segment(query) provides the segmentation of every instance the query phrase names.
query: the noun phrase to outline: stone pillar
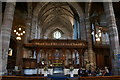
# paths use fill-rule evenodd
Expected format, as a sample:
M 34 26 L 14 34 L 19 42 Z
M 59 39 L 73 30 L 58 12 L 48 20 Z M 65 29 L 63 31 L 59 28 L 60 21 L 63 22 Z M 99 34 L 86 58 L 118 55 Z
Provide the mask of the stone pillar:
M 82 57 L 83 56 L 82 53 L 82 49 L 78 49 L 77 51 L 79 52 L 79 67 L 81 68 L 83 66 L 83 62 Z
M 87 34 L 88 48 L 88 58 L 90 62 L 92 72 L 93 71 L 95 71 L 96 65 L 95 53 L 93 51 L 92 46 L 92 42 L 91 29 L 89 18 L 88 16 L 86 19 L 86 24 Z
M 1 26 L 0 29 L 0 78 L 2 74 L 2 37 L 1 30 Z M 0 2 L 0 27 L 2 24 L 2 2 Z
M 16 66 L 18 66 L 21 71 L 22 69 L 22 64 L 23 52 L 22 51 L 23 47 L 23 43 L 18 41 L 17 44 L 17 48 L 16 61 Z
M 118 65 L 119 63 L 118 58 L 118 54 L 120 54 L 119 51 L 119 43 L 118 32 L 115 18 L 113 7 L 112 2 L 107 2 L 105 3 L 104 4 L 104 8 L 106 16 L 107 22 L 108 23 L 107 26 L 109 27 L 109 31 L 108 34 L 109 32 L 110 46 L 110 47 L 111 52 L 110 50 L 111 53 L 112 58 L 111 56 L 112 59 L 112 73 L 115 75 L 120 75 L 120 66 Z
M 38 36 L 37 31 L 38 33 L 37 28 L 37 18 L 35 16 L 32 18 L 32 22 L 31 31 L 31 39 L 37 39 L 37 34 Z
M 84 53 L 84 64 L 87 70 L 88 70 L 90 66 L 88 57 L 88 53 L 87 49 Z
M 32 15 L 31 17 L 32 11 L 31 9 L 32 3 L 29 3 L 27 4 L 28 8 L 28 11 L 26 23 L 25 33 L 26 31 L 24 38 L 24 43 L 28 43 L 28 40 L 30 40 L 31 27 L 32 23 L 31 25 L 32 21 Z M 23 55 L 26 54 L 30 53 L 29 52 L 29 50 L 25 48 L 23 48 Z
M 25 39 L 24 43 L 25 41 L 25 43 L 29 41 L 28 40 L 32 37 L 30 37 L 31 32 L 32 20 L 32 6 L 31 8 L 32 4 L 33 3 L 28 3 L 28 12 L 26 24 L 26 27 L 25 32 L 26 30 Z
M 6 5 L 4 15 L 2 27 L 2 53 L 3 55 L 2 60 L 3 58 L 2 63 L 2 68 L 3 74 L 6 73 L 7 73 L 7 68 L 6 70 L 7 64 L 8 52 L 10 40 L 11 34 L 12 26 L 14 15 L 15 7 L 16 3 L 14 2 L 7 2 Z
M 24 41 L 24 43 L 27 43 L 30 38 L 30 34 L 31 30 L 30 32 L 31 24 L 30 26 L 31 22 L 30 24 L 30 18 L 28 17 L 26 22 L 26 26 L 25 31 L 26 32 L 24 38 L 25 36 Z
M 22 60 L 23 58 L 28 58 L 28 56 L 30 52 L 31 51 L 27 49 L 22 46 L 24 43 L 28 43 L 29 38 L 30 40 L 30 35 L 31 21 L 31 17 L 30 12 L 31 8 L 29 6 L 31 6 L 31 3 L 28 3 L 28 12 L 26 23 L 25 26 L 26 24 L 25 29 L 24 41 L 18 42 L 17 47 L 17 56 L 15 56 L 19 58 L 16 59 L 16 64 L 20 69 L 22 72 L 22 65 L 23 67 L 22 63 L 23 64 Z M 25 56 L 26 54 L 26 57 Z
M 81 18 L 80 21 L 80 25 L 81 27 L 80 28 L 81 40 L 86 40 L 87 35 L 86 37 L 86 31 L 85 22 L 84 18 Z
M 91 29 L 90 18 L 90 14 L 91 2 L 87 2 L 89 3 L 86 3 L 85 15 L 86 29 L 87 34 L 88 48 L 88 58 L 90 62 L 91 68 L 90 66 L 91 70 L 91 71 L 95 71 L 96 67 L 95 53 L 93 52 L 92 45 L 92 40 Z

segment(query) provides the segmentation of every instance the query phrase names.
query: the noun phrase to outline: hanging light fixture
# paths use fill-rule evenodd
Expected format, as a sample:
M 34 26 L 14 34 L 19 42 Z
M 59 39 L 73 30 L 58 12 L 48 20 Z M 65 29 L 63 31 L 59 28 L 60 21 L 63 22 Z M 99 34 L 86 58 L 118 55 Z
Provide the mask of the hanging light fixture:
M 21 37 L 23 34 L 24 33 L 21 33 Z
M 17 26 L 15 26 L 13 32 L 15 33 L 17 41 L 18 40 L 22 40 L 22 37 L 25 33 L 25 26 L 19 25 Z
M 102 33 L 101 28 L 98 28 L 98 29 L 95 35 L 96 39 L 96 42 L 100 42 L 101 41 Z
M 22 32 L 25 34 L 25 31 Z
M 21 37 L 16 37 L 17 40 L 21 40 Z
M 21 28 L 19 28 L 19 31 L 21 31 Z
M 16 32 L 16 35 L 18 35 L 18 32 Z
M 13 31 L 16 32 L 16 30 Z

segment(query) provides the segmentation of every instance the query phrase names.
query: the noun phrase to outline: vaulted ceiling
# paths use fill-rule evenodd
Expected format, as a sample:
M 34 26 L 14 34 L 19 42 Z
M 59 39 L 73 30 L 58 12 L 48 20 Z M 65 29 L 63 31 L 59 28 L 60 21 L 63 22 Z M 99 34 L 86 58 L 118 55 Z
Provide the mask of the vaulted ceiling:
M 43 32 L 44 31 L 49 27 L 51 27 L 58 24 L 59 25 L 66 27 L 67 27 L 67 29 L 71 31 L 72 29 L 72 25 L 74 21 L 74 13 L 73 12 L 67 3 L 49 3 L 47 6 L 43 7 L 44 9 L 43 8 L 41 13 L 39 13 L 39 17 L 38 20 L 39 24 L 42 28 Z

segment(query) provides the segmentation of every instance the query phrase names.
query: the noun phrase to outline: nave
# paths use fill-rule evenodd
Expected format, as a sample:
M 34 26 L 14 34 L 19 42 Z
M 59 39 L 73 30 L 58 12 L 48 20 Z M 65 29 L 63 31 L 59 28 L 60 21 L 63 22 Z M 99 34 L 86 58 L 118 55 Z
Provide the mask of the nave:
M 9 80 L 21 79 L 26 80 L 32 79 L 31 80 L 37 79 L 46 80 L 63 80 L 61 79 L 68 80 L 107 80 L 111 79 L 115 80 L 119 80 L 120 70 L 120 44 L 119 46 L 120 38 L 120 9 L 120 2 L 62 2 L 16 2 L 2 2 L 2 26 L 0 29 L 1 33 L 0 38 L 0 67 L 0 75 L 2 75 L 2 79 Z

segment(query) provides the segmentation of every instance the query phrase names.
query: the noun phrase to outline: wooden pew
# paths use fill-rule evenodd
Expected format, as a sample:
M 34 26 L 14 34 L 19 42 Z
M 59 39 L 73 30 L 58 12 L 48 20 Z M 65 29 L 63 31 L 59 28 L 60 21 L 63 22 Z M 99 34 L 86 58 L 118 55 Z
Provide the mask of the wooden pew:
M 32 77 L 28 76 L 30 77 L 24 76 L 2 76 L 2 80 L 47 80 L 47 77 L 41 77 L 35 76 L 37 77 Z
M 78 79 L 82 80 L 78 77 L 73 77 L 75 78 L 69 78 L 65 80 L 80 80 Z
M 95 76 L 93 77 L 79 77 L 81 78 L 77 77 L 65 79 L 68 80 L 120 80 L 120 76 Z M 2 80 L 51 80 L 49 77 L 49 79 L 46 77 L 36 77 L 38 76 L 34 77 L 36 76 L 32 77 L 28 76 L 29 77 L 25 76 L 2 76 Z
M 80 80 L 120 80 L 120 76 L 95 76 L 93 77 L 81 77 Z
M 92 77 L 77 77 L 65 79 L 68 80 L 120 80 L 120 76 L 97 76 L 99 77 L 96 76 Z

